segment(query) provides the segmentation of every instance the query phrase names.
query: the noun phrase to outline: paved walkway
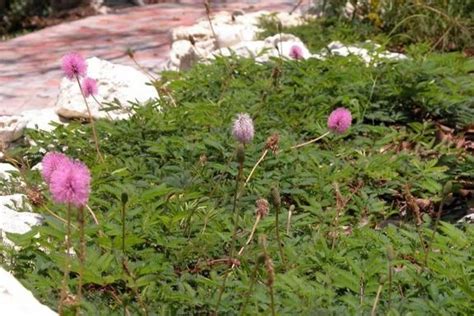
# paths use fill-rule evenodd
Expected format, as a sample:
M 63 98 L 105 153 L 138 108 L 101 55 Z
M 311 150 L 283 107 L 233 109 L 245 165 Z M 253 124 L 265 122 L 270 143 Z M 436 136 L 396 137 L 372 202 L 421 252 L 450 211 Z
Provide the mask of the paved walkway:
M 18 114 L 25 110 L 53 107 L 55 102 L 62 74 L 59 68 L 61 57 L 67 52 L 78 51 L 85 57 L 95 56 L 117 63 L 134 65 L 126 54 L 126 48 L 132 48 L 139 63 L 149 68 L 157 70 L 168 57 L 170 45 L 170 30 L 176 26 L 193 25 L 198 18 L 206 16 L 201 0 L 183 0 L 178 2 L 167 3 L 124 9 L 112 14 L 88 17 L 84 19 L 51 27 L 4 42 L 0 42 L 0 115 Z M 275 11 L 280 10 L 289 11 L 297 0 L 262 0 L 222 1 L 212 5 L 213 12 L 240 9 L 247 12 L 261 10 Z

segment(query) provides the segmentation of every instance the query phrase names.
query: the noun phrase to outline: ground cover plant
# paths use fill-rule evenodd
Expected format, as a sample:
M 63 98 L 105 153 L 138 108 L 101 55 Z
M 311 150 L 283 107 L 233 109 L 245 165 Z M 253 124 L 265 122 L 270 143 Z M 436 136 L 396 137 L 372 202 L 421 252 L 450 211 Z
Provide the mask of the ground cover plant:
M 470 315 L 474 309 L 474 228 L 457 222 L 472 206 L 474 159 L 466 137 L 474 121 L 473 60 L 458 54 L 425 54 L 424 46 L 411 47 L 411 58 L 402 62 L 376 61 L 369 66 L 357 58 L 330 56 L 325 60 L 274 60 L 262 65 L 248 59 L 218 58 L 210 65 L 199 64 L 186 73 L 168 72 L 154 83 L 162 99 L 137 108 L 128 121 L 95 121 L 96 139 L 91 126 L 79 122 L 57 127 L 53 134 L 28 131 L 35 145 L 13 149 L 7 156 L 22 169 L 23 188 L 37 211 L 45 216 L 45 224 L 24 235 L 7 235 L 20 249 L 1 248 L 1 264 L 13 272 L 42 302 L 56 309 L 61 296 L 64 267 L 71 258 L 64 314 L 71 314 L 78 310 L 87 315 L 144 314 L 249 314 L 403 314 Z M 88 165 L 92 181 L 84 228 L 85 256 L 65 256 L 64 237 L 70 235 L 75 254 L 81 254 L 81 227 L 73 220 L 71 234 L 67 233 L 67 208 L 55 201 L 39 172 L 29 168 L 42 160 L 46 152 L 61 152 Z M 349 109 L 353 124 L 305 146 L 296 146 L 327 133 L 330 113 L 339 108 Z M 252 118 L 253 132 L 236 133 L 234 125 L 238 116 L 246 127 Z M 78 283 L 82 283 L 82 299 L 79 307 L 75 303 Z M 101 159 L 96 146 L 99 139 Z

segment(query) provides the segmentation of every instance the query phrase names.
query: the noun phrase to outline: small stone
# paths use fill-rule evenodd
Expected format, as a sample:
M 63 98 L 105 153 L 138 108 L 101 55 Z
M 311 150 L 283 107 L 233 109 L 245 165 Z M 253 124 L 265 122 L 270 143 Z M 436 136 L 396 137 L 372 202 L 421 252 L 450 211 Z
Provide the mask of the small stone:
M 15 167 L 12 165 L 8 163 L 0 163 L 0 179 L 10 180 L 12 177 L 12 172 L 19 172 L 19 170 Z
M 22 116 L 15 115 L 11 116 L 0 116 L 0 140 L 3 144 L 7 144 L 16 140 L 20 138 L 23 134 L 23 132 L 27 124 L 27 122 Z

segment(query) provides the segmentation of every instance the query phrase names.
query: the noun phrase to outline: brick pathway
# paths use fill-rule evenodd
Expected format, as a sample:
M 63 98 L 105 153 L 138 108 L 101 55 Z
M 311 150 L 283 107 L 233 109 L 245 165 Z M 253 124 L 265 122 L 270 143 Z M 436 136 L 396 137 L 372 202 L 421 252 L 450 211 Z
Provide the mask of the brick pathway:
M 201 0 L 184 0 L 141 7 L 124 9 L 112 14 L 90 17 L 80 20 L 51 27 L 4 42 L 0 42 L 0 115 L 18 114 L 25 110 L 53 107 L 62 75 L 59 69 L 59 61 L 64 54 L 70 51 L 77 51 L 86 57 L 96 56 L 117 63 L 134 65 L 125 52 L 127 48 L 134 48 L 137 61 L 148 68 L 158 70 L 168 56 L 170 45 L 169 31 L 174 27 L 194 24 L 197 19 L 206 15 Z M 223 1 L 212 5 L 213 11 L 242 9 L 247 12 L 259 10 L 267 10 L 271 11 L 284 10 L 289 11 L 297 0 L 263 0 Z

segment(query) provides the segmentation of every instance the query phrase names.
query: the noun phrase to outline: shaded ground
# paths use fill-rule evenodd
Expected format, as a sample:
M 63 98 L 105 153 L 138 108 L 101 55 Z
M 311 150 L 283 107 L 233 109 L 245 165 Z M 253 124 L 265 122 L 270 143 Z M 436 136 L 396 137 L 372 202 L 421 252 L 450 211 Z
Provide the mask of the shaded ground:
M 95 16 L 54 26 L 0 43 L 0 115 L 18 114 L 25 110 L 46 108 L 54 106 L 59 84 L 62 77 L 59 67 L 60 58 L 69 51 L 78 51 L 86 57 L 96 56 L 117 63 L 134 65 L 125 52 L 129 48 L 134 49 L 136 58 L 141 64 L 152 70 L 159 70 L 168 56 L 170 43 L 169 33 L 172 28 L 183 25 L 192 25 L 199 18 L 205 15 L 204 6 L 190 0 L 177 3 L 164 3 L 142 7 L 123 8 L 112 14 Z M 241 9 L 248 11 L 265 10 L 290 10 L 296 2 L 291 0 L 262 0 L 221 3 L 213 5 L 213 11 Z

